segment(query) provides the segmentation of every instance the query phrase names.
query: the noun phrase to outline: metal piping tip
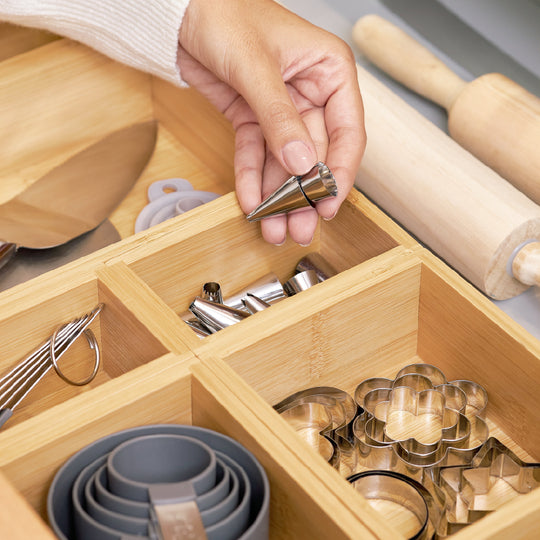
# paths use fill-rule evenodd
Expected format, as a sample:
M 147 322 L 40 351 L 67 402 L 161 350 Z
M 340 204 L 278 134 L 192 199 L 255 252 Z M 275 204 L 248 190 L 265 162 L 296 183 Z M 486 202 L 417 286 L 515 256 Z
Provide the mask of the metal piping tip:
M 264 218 L 285 213 L 297 209 L 312 206 L 313 208 L 315 202 L 331 196 L 337 196 L 337 185 L 331 172 L 324 163 L 318 162 L 309 172 L 301 176 L 292 176 L 286 182 L 267 198 L 247 216 L 248 221 L 257 221 Z
M 207 300 L 218 303 L 223 303 L 222 293 L 220 284 L 216 282 L 208 282 L 203 285 L 202 290 L 201 297 Z
M 314 270 L 317 274 L 318 277 L 321 282 L 337 274 L 337 272 L 329 262 L 318 252 L 312 252 L 301 258 L 296 267 L 296 272 L 299 273 L 308 270 Z
M 184 321 L 196 334 L 201 339 L 213 333 L 203 325 L 198 318 L 192 316 L 192 318 Z
M 333 197 L 337 196 L 338 191 L 335 179 L 328 167 L 323 162 L 318 162 L 309 172 L 302 176 L 297 177 L 299 181 L 304 194 L 309 201 L 313 203 L 331 196 Z
M 213 333 L 239 322 L 249 316 L 249 313 L 229 307 L 229 306 L 206 300 L 200 297 L 196 297 L 189 307 L 189 309 L 202 323 L 206 327 Z
M 236 309 L 244 310 L 245 308 L 241 299 L 246 298 L 248 292 L 267 303 L 272 304 L 287 297 L 282 284 L 275 273 L 269 273 L 249 285 L 234 295 L 230 297 L 225 298 L 223 303 Z
M 306 271 L 299 273 L 295 275 L 287 281 L 284 285 L 284 289 L 289 296 L 292 296 L 313 286 L 320 282 L 316 272 L 313 270 L 306 270 Z
M 247 293 L 246 297 L 242 298 L 242 302 L 249 313 L 253 314 L 262 311 L 270 307 L 270 304 L 250 293 Z

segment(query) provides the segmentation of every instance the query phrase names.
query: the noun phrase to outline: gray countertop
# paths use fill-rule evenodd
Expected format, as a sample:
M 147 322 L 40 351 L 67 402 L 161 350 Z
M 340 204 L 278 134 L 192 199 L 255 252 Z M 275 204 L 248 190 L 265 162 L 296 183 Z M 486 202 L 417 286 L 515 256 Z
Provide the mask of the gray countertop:
M 467 81 L 483 73 L 494 71 L 501 72 L 510 77 L 533 93 L 540 96 L 540 0 L 532 0 L 301 0 L 282 0 L 283 5 L 313 23 L 341 37 L 353 48 L 358 62 L 440 128 L 447 132 L 447 116 L 444 110 L 403 87 L 372 66 L 355 48 L 352 42 L 352 27 L 359 17 L 371 13 L 382 15 L 407 31 L 441 58 L 452 69 Z M 524 293 L 514 298 L 494 303 L 534 336 L 540 340 L 540 290 L 536 287 L 531 287 Z

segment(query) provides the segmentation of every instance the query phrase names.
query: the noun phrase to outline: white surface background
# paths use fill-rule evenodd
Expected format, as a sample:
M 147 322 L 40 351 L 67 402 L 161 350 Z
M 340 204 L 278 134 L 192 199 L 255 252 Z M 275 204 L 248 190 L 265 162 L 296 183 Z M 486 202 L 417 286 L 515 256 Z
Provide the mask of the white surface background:
M 355 52 L 358 63 L 364 66 L 394 91 L 438 126 L 446 131 L 447 120 L 446 111 L 409 91 L 380 72 L 359 54 L 352 41 L 352 27 L 358 18 L 369 13 L 377 13 L 396 23 L 433 51 L 452 69 L 467 81 L 484 72 L 481 60 L 474 66 L 474 51 L 459 49 L 459 36 L 453 36 L 456 45 L 451 54 L 445 54 L 432 43 L 423 38 L 421 33 L 403 21 L 378 0 L 282 0 L 283 5 L 313 23 L 332 32 L 348 42 Z M 480 35 L 492 43 L 522 66 L 540 78 L 540 2 L 531 0 L 438 0 L 449 10 L 470 26 Z M 540 290 L 536 287 L 531 287 L 524 293 L 512 299 L 494 302 L 535 337 L 540 339 Z M 437 32 L 448 37 L 448 28 L 443 19 L 435 21 L 439 26 Z M 463 68 L 460 61 L 464 54 L 468 55 L 467 64 L 474 67 L 474 73 Z M 422 32 L 422 24 L 428 24 L 419 13 L 414 27 Z M 540 97 L 540 81 L 537 89 L 528 88 Z

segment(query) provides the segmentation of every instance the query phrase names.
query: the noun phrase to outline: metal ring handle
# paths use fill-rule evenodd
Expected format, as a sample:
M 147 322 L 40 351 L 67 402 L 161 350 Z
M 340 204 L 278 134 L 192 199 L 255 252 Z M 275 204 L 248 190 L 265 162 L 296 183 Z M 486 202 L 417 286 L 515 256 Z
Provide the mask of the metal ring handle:
M 89 347 L 94 350 L 95 359 L 94 362 L 94 367 L 92 373 L 85 379 L 81 381 L 74 381 L 69 378 L 63 373 L 58 364 L 55 351 L 55 344 L 56 338 L 63 326 L 59 326 L 52 335 L 50 342 L 50 355 L 52 364 L 58 376 L 67 383 L 74 386 L 83 386 L 91 382 L 95 377 L 99 368 L 101 359 L 99 346 L 96 338 L 93 332 L 88 328 L 84 330 L 84 334 L 88 342 Z

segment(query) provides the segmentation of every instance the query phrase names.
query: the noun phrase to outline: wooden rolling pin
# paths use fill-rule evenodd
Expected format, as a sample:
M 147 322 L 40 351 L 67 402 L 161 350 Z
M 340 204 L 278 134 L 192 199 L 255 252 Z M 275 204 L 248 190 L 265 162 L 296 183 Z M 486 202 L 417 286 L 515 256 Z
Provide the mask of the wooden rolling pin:
M 540 205 L 540 98 L 532 94 L 507 77 L 496 73 L 486 74 L 467 84 L 434 55 L 402 30 L 377 15 L 368 15 L 358 20 L 353 30 L 353 38 L 363 54 L 372 62 L 402 84 L 445 108 L 448 113 L 448 128 L 450 135 L 464 147 Z
M 540 207 L 496 173 L 468 152 L 364 69 L 357 65 L 359 84 L 363 95 L 367 136 L 367 147 L 355 182 L 358 187 L 420 240 L 481 290 L 494 299 L 505 299 L 518 295 L 531 285 L 540 284 Z

